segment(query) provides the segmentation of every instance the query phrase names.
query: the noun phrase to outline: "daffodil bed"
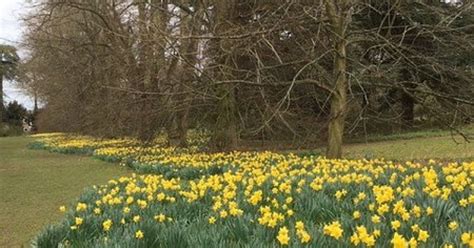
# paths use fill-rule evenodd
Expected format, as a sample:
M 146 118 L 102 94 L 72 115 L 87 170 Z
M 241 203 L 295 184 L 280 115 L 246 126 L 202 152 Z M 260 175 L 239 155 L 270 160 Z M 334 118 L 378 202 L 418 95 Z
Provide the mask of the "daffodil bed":
M 211 174 L 222 173 L 224 169 L 228 167 L 232 157 L 235 157 L 240 159 L 244 156 L 254 156 L 255 153 L 234 154 L 235 156 L 229 156 L 229 154 L 219 153 L 210 154 L 202 151 L 210 138 L 205 131 L 191 131 L 188 135 L 188 142 L 189 146 L 186 148 L 180 148 L 169 146 L 166 135 L 159 135 L 152 141 L 144 144 L 137 140 L 131 138 L 113 139 L 100 139 L 87 136 L 74 135 L 61 133 L 55 133 L 32 135 L 36 140 L 30 144 L 30 148 L 35 149 L 41 149 L 68 154 L 79 154 L 90 155 L 98 159 L 110 162 L 120 162 L 121 165 L 128 166 L 140 173 L 147 173 L 162 174 L 168 177 L 179 177 L 187 179 L 196 178 L 204 174 Z
M 203 153 L 181 152 L 174 153 L 177 159 L 163 163 L 178 170 L 195 167 L 217 166 L 226 168 L 214 173 L 204 170 L 195 178 L 181 178 L 179 173 L 173 175 L 160 173 L 137 175 L 111 180 L 107 184 L 90 188 L 72 206 L 61 206 L 60 210 L 66 212 L 62 222 L 47 228 L 36 237 L 35 244 L 41 247 L 275 247 L 281 246 L 300 247 L 349 247 L 353 246 L 384 247 L 474 247 L 474 198 L 473 191 L 474 162 L 452 163 L 441 163 L 434 161 L 423 163 L 408 162 L 400 163 L 381 160 L 330 160 L 314 156 L 300 156 L 267 152 L 255 153 L 233 153 L 212 155 L 206 160 L 200 159 Z M 157 158 L 158 163 L 167 156 Z

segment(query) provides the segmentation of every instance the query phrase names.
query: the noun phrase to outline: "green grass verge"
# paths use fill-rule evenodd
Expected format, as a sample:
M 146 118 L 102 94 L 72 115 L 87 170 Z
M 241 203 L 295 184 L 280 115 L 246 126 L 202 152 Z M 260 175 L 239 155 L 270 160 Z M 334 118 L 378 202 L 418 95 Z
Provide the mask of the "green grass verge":
M 396 133 L 390 134 L 370 134 L 365 137 L 353 138 L 349 138 L 346 142 L 352 144 L 356 143 L 379 142 L 383 141 L 404 140 L 421 138 L 444 137 L 453 135 L 459 138 L 462 138 L 458 133 L 452 130 L 432 129 L 425 129 L 427 130 L 411 131 L 404 131 Z M 460 132 L 471 139 L 474 139 L 474 125 L 468 125 L 459 129 Z
M 353 159 L 368 158 L 366 159 L 384 158 L 387 160 L 404 161 L 411 160 L 426 160 L 433 159 L 438 160 L 461 161 L 474 159 L 474 128 L 470 127 L 465 134 L 470 138 L 470 142 L 466 142 L 460 135 L 453 135 L 448 131 L 428 131 L 414 132 L 388 136 L 384 138 L 378 137 L 373 137 L 368 140 L 377 140 L 365 143 L 357 143 L 345 144 L 343 149 L 345 158 Z M 324 154 L 324 149 L 314 149 L 316 150 L 291 151 L 297 153 L 307 153 Z
M 352 158 L 384 158 L 390 160 L 396 160 L 400 161 L 409 160 L 426 160 L 430 159 L 441 160 L 472 160 L 474 157 L 474 141 L 467 143 L 458 137 L 445 136 L 441 137 L 432 137 L 403 140 L 388 141 L 360 144 L 353 144 L 345 146 L 345 157 Z
M 115 177 L 130 174 L 131 170 L 83 156 L 60 154 L 28 149 L 27 145 L 34 140 L 28 137 L 11 137 L 9 138 L 0 138 L 0 247 L 16 247 L 25 245 L 46 225 L 60 220 L 61 216 L 57 209 L 59 205 L 67 204 L 75 200 L 83 191 L 85 187 L 95 184 L 102 184 Z

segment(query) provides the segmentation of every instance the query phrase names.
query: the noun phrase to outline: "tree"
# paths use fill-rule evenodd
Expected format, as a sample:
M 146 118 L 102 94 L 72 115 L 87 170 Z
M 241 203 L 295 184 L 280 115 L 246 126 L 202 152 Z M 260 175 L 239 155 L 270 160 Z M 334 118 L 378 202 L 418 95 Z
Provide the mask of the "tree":
M 325 0 L 324 2 L 334 42 L 334 48 L 335 56 L 333 68 L 334 72 L 332 76 L 334 80 L 332 84 L 330 111 L 330 118 L 328 126 L 328 142 L 326 154 L 328 158 L 340 158 L 342 155 L 342 148 L 344 131 L 345 119 L 347 108 L 347 93 L 349 87 L 348 82 L 347 59 L 348 29 L 352 20 L 353 3 L 349 0 L 340 0 L 336 1 L 330 0 Z
M 395 103 L 399 102 L 402 127 L 412 128 L 413 124 L 415 103 L 423 104 L 427 98 L 432 98 L 443 108 L 450 109 L 463 116 L 469 115 L 458 106 L 466 104 L 474 104 L 470 99 L 474 95 L 472 84 L 472 71 L 466 70 L 466 64 L 452 63 L 463 57 L 452 49 L 464 50 L 467 54 L 472 54 L 472 43 L 468 37 L 472 37 L 471 28 L 463 20 L 472 18 L 472 2 L 458 2 L 454 4 L 447 2 L 419 1 L 415 3 L 411 1 L 397 0 L 371 1 L 356 1 L 344 0 L 332 1 L 326 0 L 324 5 L 327 15 L 335 53 L 333 81 L 330 85 L 331 111 L 328 127 L 328 138 L 327 157 L 339 159 L 342 155 L 342 138 L 344 134 L 344 124 L 348 107 L 353 108 L 346 97 L 349 92 L 361 88 L 364 97 L 367 98 L 366 89 L 371 88 L 387 92 L 390 96 L 388 102 L 393 109 Z M 447 127 L 454 128 L 452 123 L 456 123 L 456 115 L 452 116 L 453 120 L 446 121 L 446 116 L 439 118 L 442 113 L 425 103 L 424 107 L 435 113 L 429 113 Z M 358 85 L 351 88 L 350 81 L 354 82 Z
M 19 61 L 19 57 L 17 53 L 16 48 L 12 46 L 0 44 L 0 123 L 3 119 L 4 104 L 3 97 L 4 94 L 3 89 L 3 79 L 10 80 L 16 79 L 17 71 L 17 65 Z
M 379 0 L 260 1 L 122 0 L 107 1 L 85 0 L 64 1 L 47 0 L 40 2 L 27 20 L 26 46 L 32 56 L 25 65 L 29 91 L 45 104 L 38 123 L 51 123 L 49 130 L 70 131 L 102 136 L 134 136 L 146 140 L 165 130 L 170 138 L 185 147 L 187 128 L 203 127 L 211 131 L 213 147 L 217 150 L 229 150 L 244 142 L 264 145 L 269 143 L 308 147 L 326 143 L 328 158 L 342 157 L 343 138 L 360 136 L 372 132 L 393 131 L 436 120 L 436 124 L 452 128 L 468 115 L 473 104 L 472 37 L 472 3 L 463 0 L 454 5 L 438 1 Z
M 215 17 L 213 21 L 211 30 L 214 30 L 214 35 L 218 38 L 211 41 L 211 50 L 213 61 L 213 70 L 212 74 L 214 79 L 220 80 L 233 79 L 231 67 L 232 60 L 234 53 L 231 40 L 223 38 L 228 32 L 232 30 L 233 25 L 238 17 L 237 6 L 237 1 L 234 0 L 224 1 L 215 0 L 214 3 L 215 8 L 214 13 Z M 212 144 L 218 149 L 231 149 L 236 147 L 238 140 L 237 120 L 235 92 L 235 87 L 231 84 L 224 84 L 215 87 L 216 105 L 216 120 L 212 140 Z
M 16 126 L 21 126 L 24 119 L 28 121 L 29 121 L 30 117 L 28 112 L 26 108 L 22 105 L 17 102 L 18 101 L 12 101 L 14 102 L 9 102 L 6 107 L 5 115 L 6 119 L 5 117 L 7 123 Z

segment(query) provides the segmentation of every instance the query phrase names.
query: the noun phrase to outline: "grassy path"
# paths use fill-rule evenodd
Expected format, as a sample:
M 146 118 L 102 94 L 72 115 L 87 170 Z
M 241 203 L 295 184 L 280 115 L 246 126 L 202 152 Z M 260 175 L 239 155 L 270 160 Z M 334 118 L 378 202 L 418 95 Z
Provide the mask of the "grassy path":
M 79 196 L 85 187 L 95 184 L 105 183 L 110 179 L 118 176 L 130 174 L 130 170 L 111 164 L 95 160 L 89 157 L 57 154 L 44 151 L 28 150 L 27 145 L 32 139 L 27 137 L 15 137 L 13 138 L 0 138 L 0 247 L 16 247 L 27 246 L 29 242 L 41 228 L 60 219 L 61 215 L 58 211 L 58 206 L 67 204 Z

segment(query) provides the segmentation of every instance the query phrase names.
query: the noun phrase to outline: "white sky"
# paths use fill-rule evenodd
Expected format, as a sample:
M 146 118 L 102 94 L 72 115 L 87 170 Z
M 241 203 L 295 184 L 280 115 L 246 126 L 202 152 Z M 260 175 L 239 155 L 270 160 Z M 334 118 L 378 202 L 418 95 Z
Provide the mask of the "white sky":
M 18 46 L 21 41 L 22 31 L 20 20 L 20 16 L 26 11 L 26 4 L 27 0 L 0 0 L 0 44 L 8 44 Z M 5 96 L 4 100 L 7 102 L 15 100 L 22 104 L 29 109 L 33 109 L 33 102 L 31 98 L 26 96 L 27 95 L 22 94 L 21 90 L 15 88 L 12 82 L 4 82 L 4 92 Z M 20 51 L 20 56 L 22 54 Z

